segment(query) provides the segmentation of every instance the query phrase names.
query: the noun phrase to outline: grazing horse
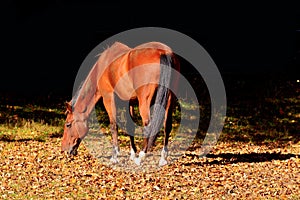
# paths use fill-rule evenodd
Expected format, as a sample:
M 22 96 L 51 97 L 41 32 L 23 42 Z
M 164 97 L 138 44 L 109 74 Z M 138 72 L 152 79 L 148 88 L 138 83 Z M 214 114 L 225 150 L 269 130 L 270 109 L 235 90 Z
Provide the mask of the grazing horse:
M 117 156 L 119 152 L 119 147 L 117 135 L 118 129 L 116 118 L 116 95 L 122 100 L 129 101 L 130 111 L 131 118 L 133 116 L 132 105 L 133 100 L 138 100 L 139 111 L 142 119 L 143 131 L 144 138 L 143 145 L 138 157 L 136 157 L 137 149 L 134 142 L 134 134 L 130 133 L 131 154 L 130 159 L 134 160 L 137 165 L 140 165 L 142 160 L 151 148 L 162 124 L 164 125 L 164 146 L 161 152 L 160 166 L 167 164 L 168 147 L 168 141 L 172 126 L 172 109 L 175 97 L 171 91 L 169 86 L 176 87 L 178 80 L 178 76 L 172 75 L 172 69 L 179 71 L 179 64 L 178 59 L 169 47 L 164 44 L 157 42 L 150 42 L 142 44 L 134 48 L 130 48 L 122 43 L 115 42 L 112 46 L 103 51 L 76 94 L 70 102 L 66 102 L 67 115 L 62 142 L 62 151 L 66 151 L 72 155 L 76 155 L 79 144 L 89 131 L 88 118 L 96 103 L 102 98 L 104 105 L 109 117 L 113 148 L 111 162 L 118 163 Z M 150 115 L 151 104 L 153 108 Z

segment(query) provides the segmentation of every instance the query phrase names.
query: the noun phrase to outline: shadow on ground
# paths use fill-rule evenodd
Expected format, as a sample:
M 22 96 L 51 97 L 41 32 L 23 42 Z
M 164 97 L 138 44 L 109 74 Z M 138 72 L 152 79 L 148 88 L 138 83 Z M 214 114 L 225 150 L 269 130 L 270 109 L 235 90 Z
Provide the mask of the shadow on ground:
M 213 160 L 212 161 L 194 162 L 188 162 L 183 164 L 186 166 L 194 165 L 198 165 L 202 166 L 215 164 L 220 165 L 230 164 L 247 162 L 249 163 L 266 162 L 274 160 L 287 160 L 293 157 L 295 157 L 300 156 L 300 155 L 296 154 L 287 154 L 277 153 L 273 152 L 275 153 L 255 153 L 241 154 L 229 153 L 211 154 L 207 154 L 206 157 L 209 158 L 213 158 Z M 185 156 L 193 158 L 199 158 L 199 156 L 194 154 L 186 154 Z

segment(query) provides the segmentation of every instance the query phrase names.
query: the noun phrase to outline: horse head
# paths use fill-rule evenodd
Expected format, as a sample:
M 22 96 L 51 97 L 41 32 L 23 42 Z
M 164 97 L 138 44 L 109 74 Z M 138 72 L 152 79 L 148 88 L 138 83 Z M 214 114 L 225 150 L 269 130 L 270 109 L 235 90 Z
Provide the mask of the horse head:
M 75 111 L 77 110 L 72 109 L 72 105 L 71 102 L 66 102 L 66 115 L 67 115 L 65 124 L 64 129 L 64 131 L 61 148 L 62 152 L 66 151 L 68 154 L 75 155 L 77 154 L 77 150 L 81 142 L 84 137 L 88 132 L 88 127 L 87 120 L 83 118 L 83 116 L 78 112 Z

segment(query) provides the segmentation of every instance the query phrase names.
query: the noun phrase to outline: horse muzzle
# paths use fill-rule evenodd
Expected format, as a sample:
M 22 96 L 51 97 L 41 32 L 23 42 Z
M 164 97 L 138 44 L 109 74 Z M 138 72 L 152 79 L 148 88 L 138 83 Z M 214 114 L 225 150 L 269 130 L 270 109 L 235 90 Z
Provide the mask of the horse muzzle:
M 62 151 L 61 151 L 62 153 L 66 151 L 69 155 L 76 156 L 78 152 L 77 151 L 79 146 L 81 142 L 81 140 L 79 137 L 77 140 L 76 138 L 75 144 L 71 146 L 71 145 L 68 147 L 62 147 Z

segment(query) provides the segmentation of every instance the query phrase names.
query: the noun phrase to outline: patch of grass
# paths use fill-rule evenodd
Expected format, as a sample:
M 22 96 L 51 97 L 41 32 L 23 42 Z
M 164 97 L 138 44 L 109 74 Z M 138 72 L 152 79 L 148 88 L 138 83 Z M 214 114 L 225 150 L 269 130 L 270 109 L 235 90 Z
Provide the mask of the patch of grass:
M 0 125 L 0 141 L 12 142 L 15 141 L 29 141 L 27 140 L 39 141 L 43 142 L 49 137 L 58 136 L 56 135 L 62 136 L 63 129 L 59 126 L 52 126 L 44 124 L 39 123 L 35 123 L 28 127 L 19 127 L 9 128 L 5 125 Z

